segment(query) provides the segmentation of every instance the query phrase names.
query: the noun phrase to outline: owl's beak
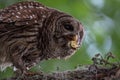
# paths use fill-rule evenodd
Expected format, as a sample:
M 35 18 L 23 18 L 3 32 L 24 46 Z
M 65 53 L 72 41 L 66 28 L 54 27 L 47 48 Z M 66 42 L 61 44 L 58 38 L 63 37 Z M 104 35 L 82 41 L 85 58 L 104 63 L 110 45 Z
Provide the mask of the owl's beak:
M 70 45 L 73 49 L 77 49 L 79 47 L 78 40 L 78 36 L 77 35 L 73 36 L 73 38 L 71 42 L 70 40 Z

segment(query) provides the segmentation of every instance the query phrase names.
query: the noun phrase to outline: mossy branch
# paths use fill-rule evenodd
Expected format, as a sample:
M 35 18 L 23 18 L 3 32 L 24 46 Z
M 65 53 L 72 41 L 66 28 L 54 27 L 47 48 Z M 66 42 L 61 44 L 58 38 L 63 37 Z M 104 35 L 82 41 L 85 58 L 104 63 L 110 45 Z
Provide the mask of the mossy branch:
M 45 73 L 41 73 L 34 75 L 30 76 L 32 75 L 28 76 L 22 76 L 6 79 L 3 80 L 120 80 L 120 64 L 118 63 L 110 63 L 109 60 L 108 62 L 109 58 L 114 58 L 114 56 L 110 53 L 104 58 L 99 54 L 95 55 L 92 60 L 93 60 L 93 64 L 92 65 L 84 66 L 80 67 L 80 66 L 75 69 L 76 70 L 70 71 L 59 72 L 46 74 Z

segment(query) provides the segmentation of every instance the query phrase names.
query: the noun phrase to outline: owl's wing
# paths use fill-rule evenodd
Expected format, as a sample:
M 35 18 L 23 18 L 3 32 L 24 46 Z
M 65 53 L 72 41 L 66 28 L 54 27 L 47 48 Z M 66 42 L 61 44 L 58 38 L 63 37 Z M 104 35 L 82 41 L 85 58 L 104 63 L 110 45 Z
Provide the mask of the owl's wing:
M 6 34 L 7 34 L 12 31 L 21 29 L 25 27 L 31 26 L 36 24 L 40 24 L 38 23 L 42 21 L 39 20 L 42 20 L 42 16 L 40 15 L 44 14 L 47 9 L 46 7 L 45 7 L 41 4 L 37 2 L 29 2 L 25 1 L 27 2 L 20 2 L 11 6 L 8 7 L 4 9 L 0 10 L 0 36 L 2 36 Z

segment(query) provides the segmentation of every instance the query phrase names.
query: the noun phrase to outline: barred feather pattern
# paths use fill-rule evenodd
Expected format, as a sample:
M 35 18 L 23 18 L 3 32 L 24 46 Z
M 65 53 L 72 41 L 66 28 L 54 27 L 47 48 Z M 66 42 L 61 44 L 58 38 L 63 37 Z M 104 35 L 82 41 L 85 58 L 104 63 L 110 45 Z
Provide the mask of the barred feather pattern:
M 20 58 L 23 58 L 24 60 L 24 65 L 26 66 L 27 63 L 29 63 L 29 61 L 33 61 L 34 63 L 34 58 L 39 58 L 39 53 L 42 51 L 37 50 L 37 45 L 38 41 L 37 39 L 39 35 L 38 32 L 40 29 L 42 32 L 42 25 L 46 17 L 48 17 L 51 13 L 48 8 L 39 3 L 35 2 L 21 2 L 17 4 L 15 4 L 4 9 L 0 11 L 0 44 L 1 42 L 0 49 L 0 63 L 1 65 L 6 62 L 15 62 L 12 64 L 16 64 L 18 63 L 14 61 L 15 59 L 11 59 L 13 57 L 20 56 L 16 58 L 17 61 L 18 59 L 18 62 Z M 18 66 L 22 64 L 21 63 L 16 66 L 16 67 L 20 67 Z M 26 58 L 27 55 L 27 60 Z M 10 57 L 11 55 L 11 58 Z
M 77 50 L 73 50 L 69 47 L 68 46 L 69 41 L 64 38 L 66 37 L 62 37 L 67 31 L 62 28 L 61 25 L 62 25 L 61 21 L 65 21 L 61 19 L 64 18 L 66 20 L 70 20 L 66 22 L 74 25 L 77 26 L 74 32 L 71 33 L 80 33 L 80 42 L 79 40 L 80 44 L 83 37 L 83 29 L 81 23 L 80 23 L 71 16 L 67 14 L 51 8 L 49 8 L 45 6 L 40 3 L 36 2 L 27 1 L 25 2 L 20 2 L 16 4 L 14 4 L 4 9 L 1 9 L 0 12 L 0 66 L 1 68 L 11 65 L 11 64 L 22 71 L 22 74 L 27 68 L 25 67 L 30 67 L 41 61 L 45 59 L 54 58 L 56 58 L 61 57 L 59 58 L 65 57 L 74 53 Z M 63 54 L 60 53 L 63 52 Z

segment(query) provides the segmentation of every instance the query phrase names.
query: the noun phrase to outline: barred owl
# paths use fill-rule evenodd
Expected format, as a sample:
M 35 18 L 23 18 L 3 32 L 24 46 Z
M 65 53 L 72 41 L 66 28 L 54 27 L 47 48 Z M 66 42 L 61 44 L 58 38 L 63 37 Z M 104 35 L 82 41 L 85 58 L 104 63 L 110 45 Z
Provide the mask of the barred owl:
M 79 47 L 80 47 L 84 32 L 82 24 L 77 20 L 71 16 L 63 12 L 50 8 L 47 7 L 37 2 L 28 1 L 24 2 L 20 2 L 16 4 L 14 4 L 6 8 L 0 10 L 0 67 L 3 68 L 13 65 L 23 73 L 26 73 L 28 68 L 32 67 L 33 66 L 39 62 L 43 60 L 44 60 L 56 58 L 62 59 L 60 58 L 65 58 L 74 54 Z

